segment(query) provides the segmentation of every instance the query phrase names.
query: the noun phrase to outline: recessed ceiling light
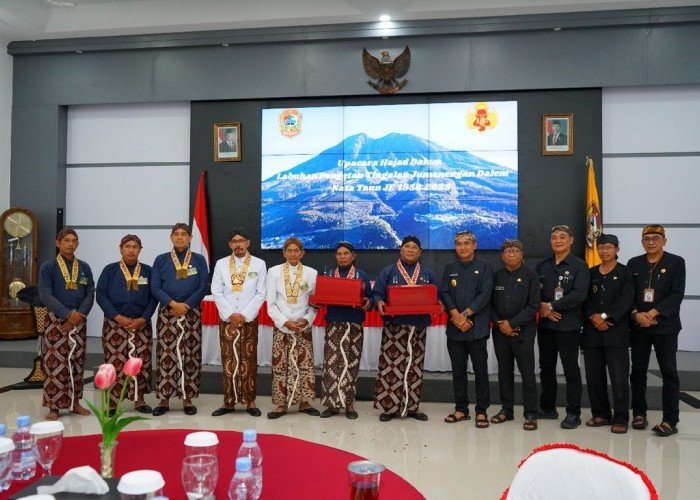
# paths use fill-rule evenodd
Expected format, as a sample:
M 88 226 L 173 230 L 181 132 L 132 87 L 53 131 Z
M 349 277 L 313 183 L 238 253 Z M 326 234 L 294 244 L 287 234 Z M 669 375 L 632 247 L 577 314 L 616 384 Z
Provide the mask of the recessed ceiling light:
M 388 15 L 384 14 L 379 17 L 379 20 L 382 22 L 387 22 L 391 20 L 391 17 Z
M 229 43 L 222 43 L 222 46 L 225 47 L 229 47 Z
M 77 54 L 81 54 L 84 52 L 81 50 L 76 50 L 75 53 Z
M 552 31 L 558 32 L 562 30 L 562 28 L 560 27 L 556 27 L 552 29 L 554 30 Z

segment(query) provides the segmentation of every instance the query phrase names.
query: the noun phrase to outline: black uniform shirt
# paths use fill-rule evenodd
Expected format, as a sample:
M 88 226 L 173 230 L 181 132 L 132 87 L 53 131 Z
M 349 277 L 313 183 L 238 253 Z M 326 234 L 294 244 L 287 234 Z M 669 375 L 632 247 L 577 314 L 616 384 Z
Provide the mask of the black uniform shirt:
M 471 341 L 484 338 L 489 336 L 489 328 L 490 310 L 489 306 L 493 280 L 493 274 L 490 264 L 482 260 L 475 258 L 468 262 L 457 261 L 446 265 L 443 274 L 440 289 L 440 297 L 447 311 L 457 309 L 461 314 L 468 308 L 474 311 L 473 326 L 465 332 L 460 331 L 457 327 L 448 320 L 446 332 L 449 339 L 461 341 Z
M 545 259 L 538 264 L 536 269 L 540 280 L 540 287 L 541 301 L 551 303 L 553 310 L 559 312 L 563 316 L 557 322 L 541 317 L 540 326 L 557 331 L 579 331 L 582 325 L 581 320 L 581 307 L 586 298 L 590 279 L 589 270 L 585 261 L 569 253 L 559 264 L 555 264 L 555 255 Z M 558 286 L 563 289 L 563 298 L 555 300 L 555 290 Z
M 515 338 L 535 337 L 535 316 L 540 303 L 539 279 L 537 273 L 523 264 L 512 272 L 504 267 L 495 273 L 492 300 L 492 317 L 494 334 L 499 331 L 497 321 L 502 320 L 508 320 L 511 328 L 520 328 L 520 332 Z
M 629 347 L 629 313 L 633 304 L 634 290 L 632 274 L 626 266 L 618 263 L 607 275 L 600 272 L 600 265 L 593 267 L 590 271 L 591 279 L 587 298 L 583 310 L 584 321 L 583 334 L 581 341 L 581 346 L 592 347 L 608 346 L 615 347 Z M 598 331 L 588 318 L 595 313 L 605 313 L 608 317 L 607 321 L 613 324 L 605 331 Z
M 635 286 L 635 296 L 633 308 L 641 312 L 645 312 L 655 308 L 660 314 L 656 319 L 658 325 L 646 328 L 632 326 L 633 331 L 642 331 L 647 333 L 660 334 L 678 333 L 681 329 L 680 312 L 680 306 L 684 296 L 686 275 L 685 262 L 682 257 L 665 252 L 656 265 L 649 265 L 645 254 L 630 259 L 627 265 L 633 275 Z M 644 289 L 651 287 L 654 291 L 654 302 L 644 302 Z M 653 272 L 650 272 L 653 266 Z

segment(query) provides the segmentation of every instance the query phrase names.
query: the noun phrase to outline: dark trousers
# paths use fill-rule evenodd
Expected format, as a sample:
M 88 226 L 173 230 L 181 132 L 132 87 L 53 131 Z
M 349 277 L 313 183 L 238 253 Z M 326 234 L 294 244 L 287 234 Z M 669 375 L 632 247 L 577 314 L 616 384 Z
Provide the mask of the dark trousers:
M 581 411 L 582 381 L 579 364 L 579 331 L 557 331 L 546 328 L 539 328 L 538 335 L 541 392 L 540 397 L 540 408 L 544 411 L 552 411 L 556 410 L 557 381 L 556 376 L 557 356 L 558 354 L 562 362 L 566 382 L 567 414 L 580 415 Z
M 487 361 L 488 356 L 487 349 L 487 338 L 470 341 L 457 341 L 447 338 L 447 345 L 452 367 L 453 386 L 455 398 L 455 409 L 467 415 L 469 402 L 467 390 L 468 386 L 467 365 L 468 359 L 470 356 L 475 375 L 476 402 L 475 413 L 485 413 L 490 403 L 490 390 Z
M 663 420 L 673 425 L 677 424 L 679 420 L 679 395 L 680 383 L 677 370 L 676 357 L 678 342 L 678 334 L 649 334 L 637 331 L 633 331 L 630 336 L 632 359 L 632 368 L 630 377 L 632 392 L 632 408 L 634 416 L 646 416 L 647 410 L 646 396 L 647 382 L 647 374 L 652 346 L 654 347 L 663 380 L 662 393 Z
M 537 389 L 535 371 L 534 344 L 534 337 L 527 340 L 516 340 L 494 331 L 493 336 L 495 353 L 498 361 L 498 374 L 500 401 L 502 407 L 501 411 L 508 415 L 513 417 L 514 397 L 514 361 L 516 362 L 522 378 L 522 392 L 525 418 L 535 418 L 537 411 Z
M 630 368 L 628 348 L 616 347 L 598 346 L 600 347 L 584 347 L 585 368 L 588 392 L 591 408 L 592 416 L 605 419 L 617 423 L 627 424 L 629 420 L 629 388 L 628 377 Z M 608 374 L 612 390 L 614 414 L 612 413 L 608 394 L 607 384 Z

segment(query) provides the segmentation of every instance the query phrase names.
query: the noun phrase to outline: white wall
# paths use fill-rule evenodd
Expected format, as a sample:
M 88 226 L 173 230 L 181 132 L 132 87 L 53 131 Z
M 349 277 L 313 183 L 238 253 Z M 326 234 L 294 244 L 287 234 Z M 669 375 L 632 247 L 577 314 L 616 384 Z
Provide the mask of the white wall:
M 120 259 L 118 244 L 122 236 L 128 233 L 138 234 L 144 244 L 139 260 L 151 265 L 155 257 L 171 248 L 169 239 L 170 227 L 176 222 L 189 222 L 189 181 L 190 103 L 160 103 L 69 107 L 68 111 L 66 201 L 66 225 L 76 227 L 80 238 L 80 246 L 76 255 L 90 264 L 96 282 L 105 265 Z M 96 302 L 88 318 L 88 336 L 101 336 L 103 314 Z
M 603 171 L 603 192 L 602 209 L 604 231 L 619 235 L 621 248 L 620 260 L 625 263 L 630 257 L 643 253 L 640 240 L 642 227 L 647 224 L 658 223 L 665 225 L 668 239 L 666 250 L 685 257 L 687 272 L 686 297 L 681 309 L 683 329 L 679 338 L 679 350 L 700 351 L 700 336 L 696 334 L 700 328 L 700 262 L 695 257 L 700 246 L 700 197 L 698 193 L 700 174 L 700 85 L 677 86 L 603 89 L 602 107 Z
M 12 92 L 13 58 L 6 53 L 8 41 L 0 37 L 0 213 L 9 208 L 10 182 L 10 162 L 11 128 Z

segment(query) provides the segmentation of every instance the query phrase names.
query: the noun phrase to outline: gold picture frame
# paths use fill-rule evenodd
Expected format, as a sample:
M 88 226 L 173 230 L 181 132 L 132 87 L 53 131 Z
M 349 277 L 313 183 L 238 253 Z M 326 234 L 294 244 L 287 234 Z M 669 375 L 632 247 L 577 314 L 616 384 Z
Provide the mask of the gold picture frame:
M 215 162 L 222 162 L 241 161 L 242 155 L 241 130 L 241 122 L 230 122 L 228 123 L 215 123 L 213 126 L 213 153 Z
M 542 115 L 541 133 L 542 143 L 542 155 L 573 155 L 574 147 L 574 115 L 570 113 L 568 114 L 546 114 Z

